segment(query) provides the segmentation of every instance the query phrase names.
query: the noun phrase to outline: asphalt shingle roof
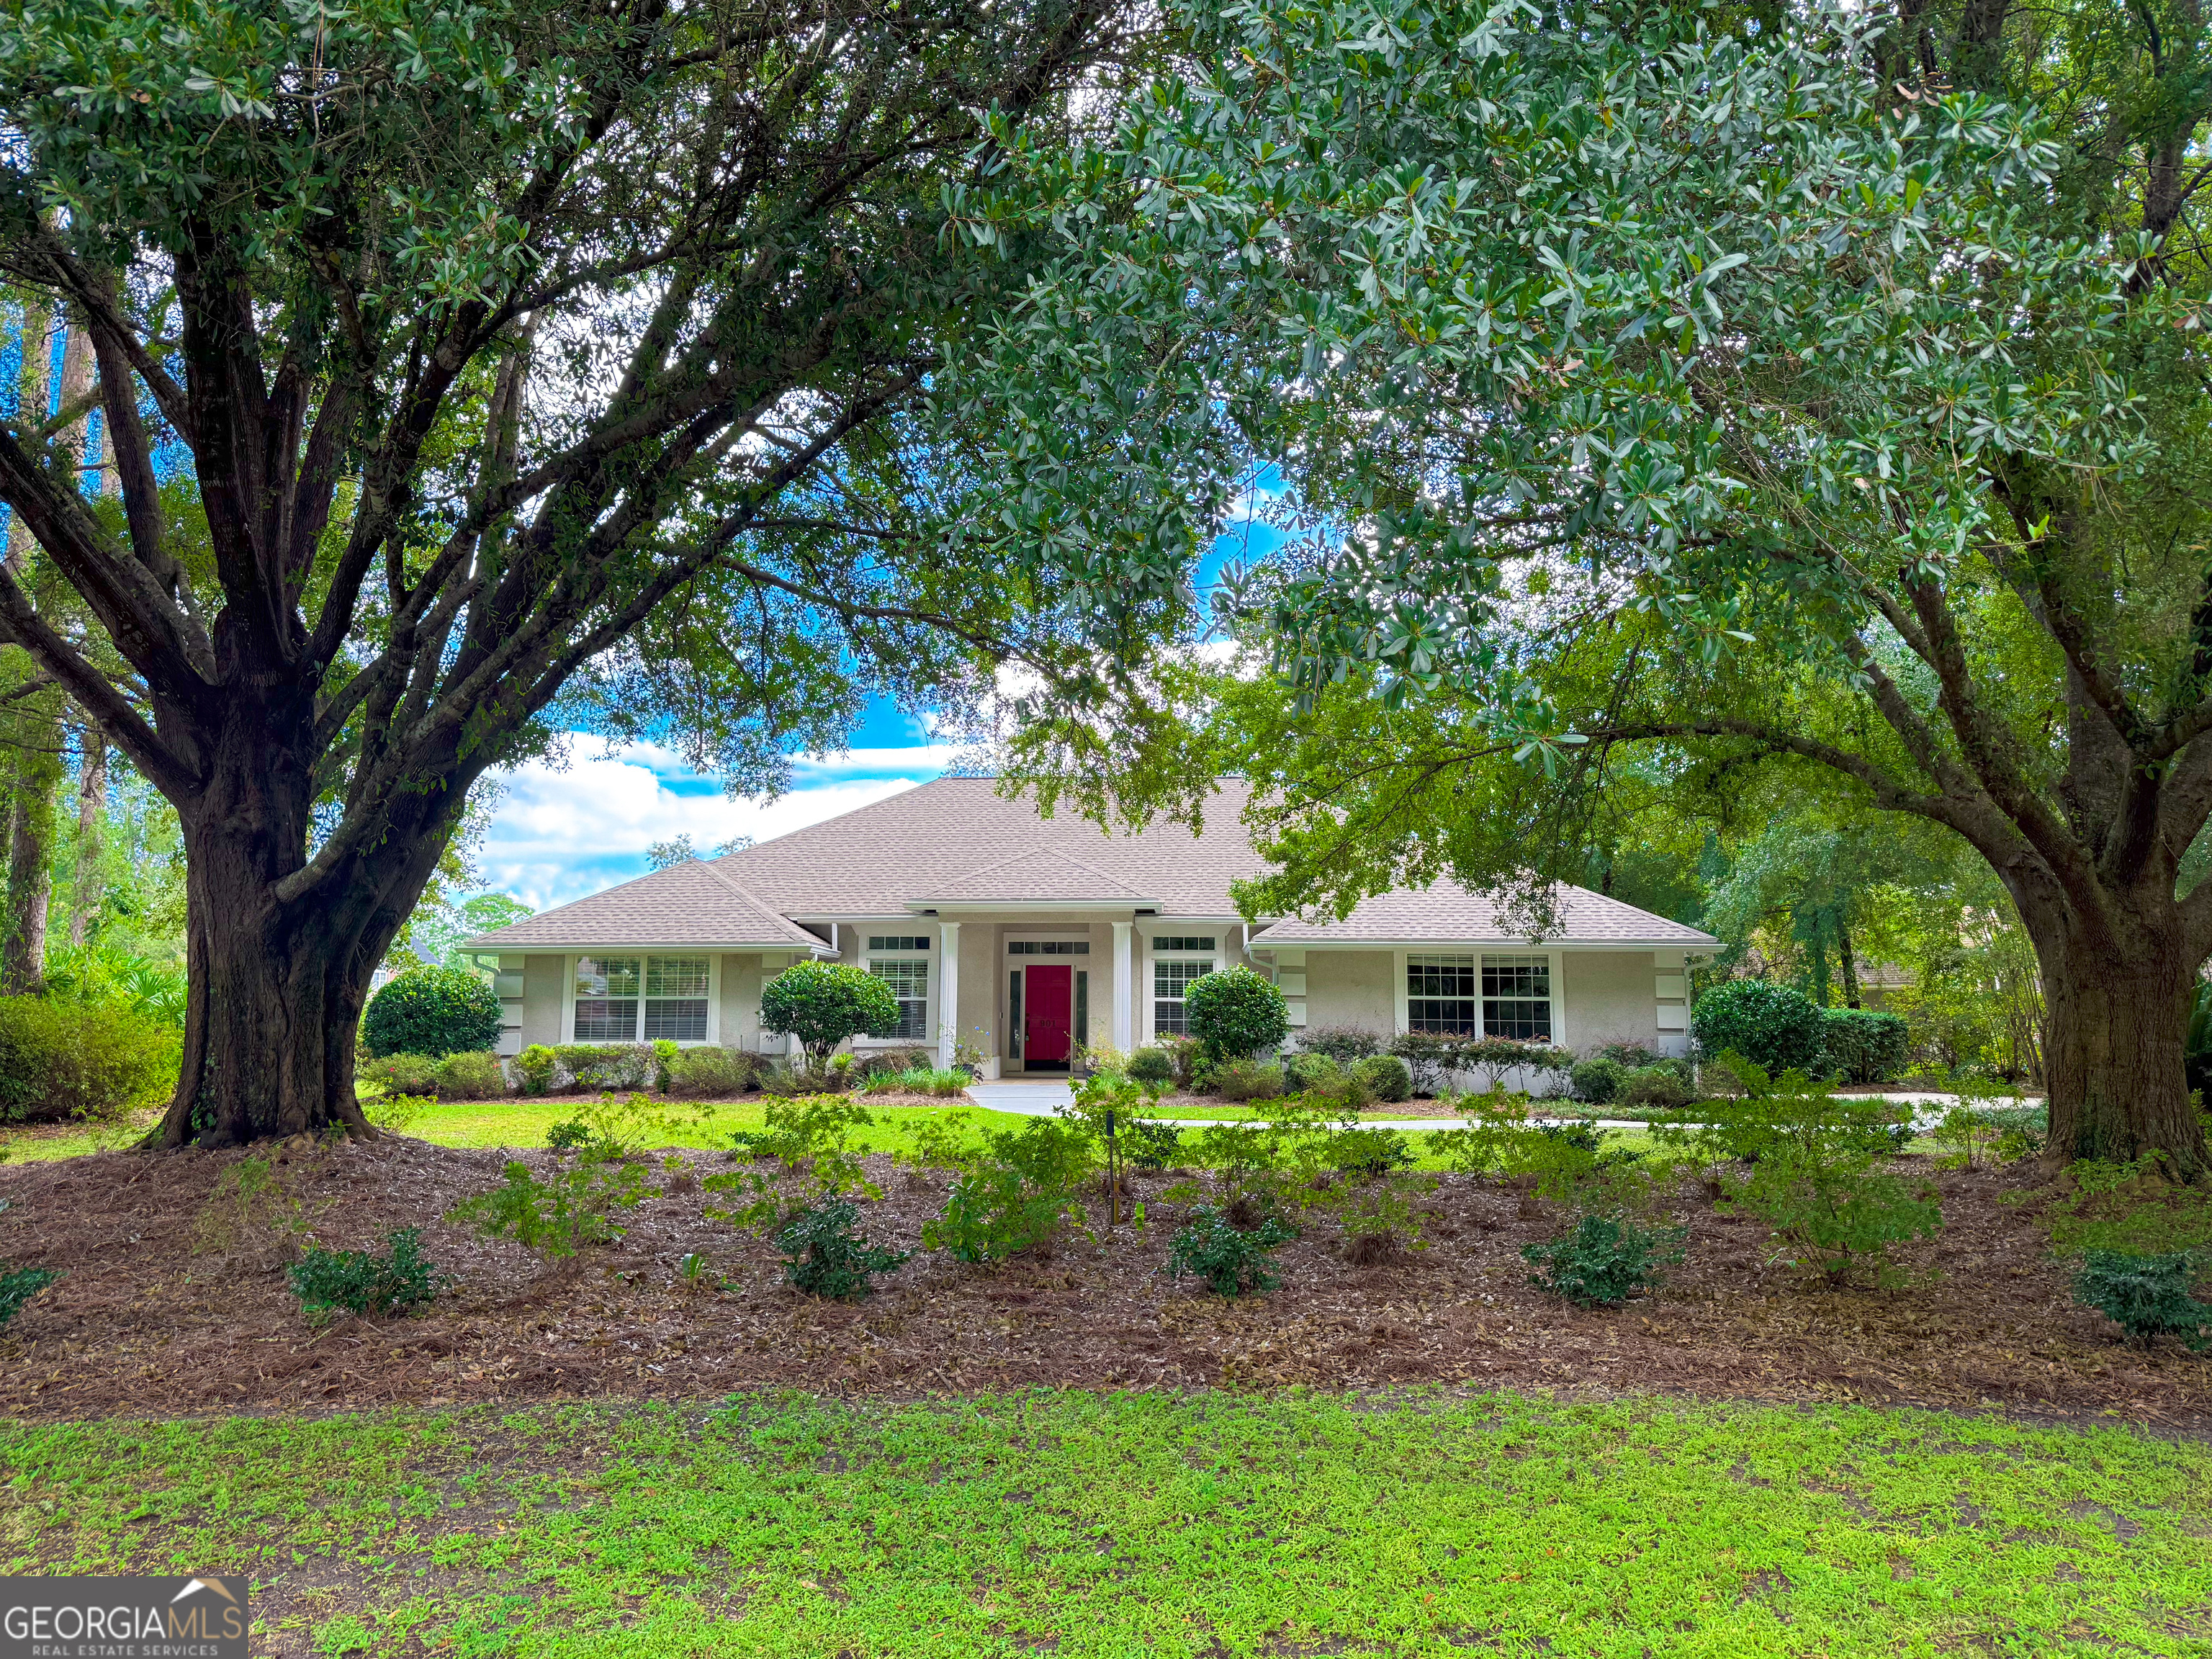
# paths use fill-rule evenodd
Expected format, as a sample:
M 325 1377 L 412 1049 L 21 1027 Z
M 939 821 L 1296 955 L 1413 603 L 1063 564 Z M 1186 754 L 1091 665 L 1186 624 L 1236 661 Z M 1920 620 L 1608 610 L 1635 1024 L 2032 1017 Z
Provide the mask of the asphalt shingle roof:
M 1112 835 L 1072 811 L 1045 819 L 1030 799 L 1000 797 L 993 779 L 937 780 L 854 811 L 711 861 L 686 861 L 468 941 L 480 950 L 656 945 L 819 948 L 823 941 L 791 919 L 893 918 L 914 905 L 1101 902 L 1155 908 L 1164 917 L 1235 918 L 1231 883 L 1267 872 L 1240 824 L 1248 786 L 1224 779 L 1206 814 L 1203 834 L 1170 822 Z M 1396 892 L 1364 902 L 1345 922 L 1281 921 L 1255 938 L 1280 944 L 1422 940 L 1506 941 L 1494 905 L 1446 881 L 1422 892 Z M 1565 890 L 1564 940 L 1709 946 L 1709 936 L 1581 889 Z

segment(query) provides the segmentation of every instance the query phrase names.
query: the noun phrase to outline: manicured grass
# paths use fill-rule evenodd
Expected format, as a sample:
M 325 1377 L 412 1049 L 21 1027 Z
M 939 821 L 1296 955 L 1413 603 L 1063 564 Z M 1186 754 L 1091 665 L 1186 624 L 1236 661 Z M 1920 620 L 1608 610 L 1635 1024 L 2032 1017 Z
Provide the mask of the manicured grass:
M 438 1144 L 455 1146 L 541 1148 L 553 1123 L 578 1115 L 580 1098 L 558 1097 L 524 1103 L 442 1103 L 425 1109 L 406 1127 L 405 1133 Z M 677 1127 L 673 1133 L 650 1136 L 653 1145 L 726 1150 L 733 1130 L 762 1128 L 765 1120 L 765 1103 L 757 1099 L 714 1105 L 711 1115 L 702 1120 L 689 1102 L 653 1103 Z M 956 1101 L 941 1107 L 880 1104 L 859 1097 L 877 1121 L 854 1137 L 869 1151 L 902 1151 L 911 1146 L 910 1127 L 924 1120 L 942 1118 L 951 1110 L 964 1111 L 972 1129 L 1015 1127 L 1024 1120 L 1014 1115 L 987 1111 Z
M 719 1407 L 564 1407 L 515 1413 L 0 1428 L 7 1571 L 250 1571 L 265 1646 L 307 1651 L 593 1656 L 1084 1656 L 1549 1652 L 1600 1655 L 2198 1654 L 2212 1651 L 2212 1451 L 2111 1429 L 2082 1433 L 1923 1414 L 1477 1399 L 1037 1395 L 896 1407 L 740 1396 Z

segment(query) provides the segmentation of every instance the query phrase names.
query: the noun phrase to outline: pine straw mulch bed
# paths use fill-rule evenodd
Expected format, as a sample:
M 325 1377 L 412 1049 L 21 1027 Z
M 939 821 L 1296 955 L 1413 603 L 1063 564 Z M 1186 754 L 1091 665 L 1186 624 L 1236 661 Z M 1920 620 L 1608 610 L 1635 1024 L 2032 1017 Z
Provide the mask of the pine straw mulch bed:
M 2212 1363 L 2172 1346 L 2136 1352 L 2100 1316 L 2076 1306 L 2028 1206 L 1997 1202 L 2033 1179 L 2027 1166 L 1940 1176 L 1946 1229 L 1906 1258 L 1930 1279 L 1905 1291 L 1831 1291 L 1765 1266 L 1765 1231 L 1684 1194 L 1690 1252 L 1663 1291 L 1616 1310 L 1579 1311 L 1529 1286 L 1519 1246 L 1556 1232 L 1560 1216 L 1511 1189 L 1449 1176 L 1430 1202 L 1431 1247 L 1383 1266 L 1352 1267 L 1334 1251 L 1325 1223 L 1280 1252 L 1281 1287 L 1263 1299 L 1224 1303 L 1162 1271 L 1177 1212 L 1157 1197 L 1172 1176 L 1139 1176 L 1150 1225 L 988 1269 L 919 1254 L 860 1304 L 823 1304 L 787 1288 L 767 1247 L 705 1217 L 698 1176 L 731 1167 L 719 1154 L 686 1155 L 681 1188 L 641 1204 L 623 1243 L 565 1272 L 547 1273 L 515 1245 L 483 1241 L 439 1218 L 457 1199 L 493 1184 L 508 1154 L 391 1138 L 365 1145 L 283 1149 L 280 1168 L 327 1245 L 358 1249 L 397 1226 L 422 1225 L 428 1251 L 459 1283 L 420 1316 L 311 1328 L 285 1285 L 283 1251 L 263 1233 L 222 1254 L 193 1252 L 197 1221 L 236 1152 L 115 1152 L 0 1169 L 0 1261 L 64 1271 L 0 1335 L 0 1413 L 27 1419 L 332 1410 L 599 1396 L 691 1398 L 763 1386 L 898 1397 L 1043 1385 L 1169 1389 L 1289 1385 L 1370 1389 L 1429 1383 L 1984 1409 L 2045 1418 L 2104 1414 L 2191 1431 L 2212 1427 Z M 864 1209 L 872 1238 L 910 1248 L 943 1194 L 879 1158 L 869 1161 L 887 1196 Z M 687 1291 L 678 1267 L 693 1250 L 710 1260 L 726 1287 Z

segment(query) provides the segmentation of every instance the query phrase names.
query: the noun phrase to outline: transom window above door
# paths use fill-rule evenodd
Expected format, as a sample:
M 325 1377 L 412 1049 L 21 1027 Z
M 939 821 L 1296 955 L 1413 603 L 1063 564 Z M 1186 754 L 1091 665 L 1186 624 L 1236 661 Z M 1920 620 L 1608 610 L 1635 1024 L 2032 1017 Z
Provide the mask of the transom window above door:
M 1017 956 L 1087 956 L 1090 952 L 1090 944 L 1086 941 L 1040 940 L 1014 940 L 1008 943 L 1008 954 Z
M 661 1039 L 696 1042 L 706 1041 L 712 969 L 708 957 L 580 957 L 576 962 L 574 991 L 574 1036 L 577 1042 L 639 1042 Z

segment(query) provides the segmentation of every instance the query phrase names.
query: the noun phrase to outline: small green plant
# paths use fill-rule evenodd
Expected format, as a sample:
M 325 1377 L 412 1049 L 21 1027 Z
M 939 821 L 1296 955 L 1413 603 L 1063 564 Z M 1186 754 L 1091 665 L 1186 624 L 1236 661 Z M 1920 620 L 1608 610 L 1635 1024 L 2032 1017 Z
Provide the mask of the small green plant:
M 1127 1156 L 1133 1168 L 1151 1171 L 1163 1170 L 1175 1166 L 1182 1156 L 1182 1130 L 1177 1125 L 1139 1119 L 1130 1122 L 1122 1132 L 1127 1138 Z
M 616 1243 L 627 1229 L 618 1212 L 631 1209 L 651 1193 L 643 1169 L 634 1164 L 584 1161 L 541 1181 L 521 1162 L 505 1164 L 501 1185 L 463 1201 L 447 1212 L 447 1220 L 471 1227 L 484 1237 L 511 1237 L 550 1264 L 563 1261 L 586 1249 Z
M 859 1231 L 857 1207 L 847 1199 L 833 1198 L 796 1212 L 775 1231 L 772 1242 L 784 1258 L 787 1280 L 807 1294 L 834 1300 L 853 1300 L 867 1294 L 872 1275 L 892 1271 L 907 1261 L 911 1253 L 892 1251 L 870 1243 Z
M 1416 1160 L 1404 1133 L 1387 1129 L 1361 1128 L 1348 1130 L 1337 1139 L 1333 1152 L 1334 1165 L 1340 1172 L 1376 1177 L 1411 1166 Z
M 499 1098 L 509 1092 L 501 1057 L 487 1049 L 456 1051 L 436 1061 L 433 1073 L 436 1096 L 444 1100 L 485 1100 Z
M 1573 1066 L 1569 1075 L 1571 1096 L 1576 1101 L 1589 1104 L 1606 1104 L 1614 1100 L 1628 1070 L 1618 1061 L 1601 1055 L 1583 1060 Z
M 523 1048 L 515 1058 L 516 1066 L 523 1079 L 525 1094 L 531 1096 L 544 1096 L 551 1092 L 556 1082 L 559 1064 L 558 1055 L 553 1048 L 541 1044 L 532 1044 Z
M 1421 1213 L 1414 1206 L 1413 1199 L 1435 1190 L 1435 1176 L 1389 1170 L 1340 1188 L 1334 1206 L 1345 1259 L 1354 1266 L 1373 1266 L 1397 1259 L 1404 1251 L 1427 1248 L 1421 1237 Z
M 1077 1194 L 1097 1162 L 1093 1139 L 1082 1122 L 1035 1118 L 1014 1131 L 986 1133 L 981 1150 L 966 1155 L 960 1176 L 949 1189 L 945 1213 L 924 1224 L 922 1241 L 928 1249 L 945 1249 L 963 1262 L 995 1261 L 1048 1247 L 1063 1224 L 1085 1225 L 1087 1218 Z
M 357 1077 L 391 1093 L 419 1096 L 435 1094 L 438 1061 L 434 1057 L 404 1052 L 368 1058 L 357 1066 Z
M 1249 1230 L 1239 1230 L 1215 1206 L 1202 1204 L 1194 1209 L 1187 1224 L 1177 1231 L 1171 1242 L 1168 1271 L 1172 1278 L 1192 1273 L 1202 1279 L 1211 1292 L 1231 1298 L 1267 1292 L 1280 1282 L 1272 1269 L 1273 1253 L 1297 1235 L 1281 1218 L 1270 1215 Z
M 732 1137 L 742 1153 L 752 1161 L 752 1168 L 712 1176 L 703 1184 L 710 1192 L 732 1194 L 727 1207 L 708 1209 L 708 1215 L 757 1234 L 769 1235 L 794 1212 L 851 1193 L 879 1199 L 882 1191 L 865 1174 L 855 1133 L 876 1121 L 867 1109 L 850 1097 L 816 1095 L 790 1100 L 775 1099 L 766 1107 L 763 1129 Z
M 2045 1147 L 2048 1131 L 2048 1111 L 2044 1106 L 2022 1104 L 1991 1109 L 1988 1115 L 1997 1133 L 1996 1154 L 2000 1163 L 2011 1163 L 2042 1154 Z
M 957 1067 L 916 1066 L 896 1072 L 878 1072 L 868 1074 L 860 1089 L 866 1094 L 911 1094 L 947 1098 L 958 1097 L 973 1079 L 968 1072 Z
M 437 1103 L 423 1096 L 393 1093 L 382 1096 L 363 1103 L 363 1115 L 373 1127 L 382 1133 L 402 1134 Z
M 1767 1223 L 1778 1242 L 1773 1258 L 1820 1272 L 1838 1286 L 1860 1278 L 1883 1287 L 1900 1285 L 1905 1278 L 1890 1256 L 1893 1249 L 1911 1240 L 1934 1237 L 1943 1221 L 1931 1190 L 1913 1188 L 1897 1176 L 1870 1168 L 1870 1161 L 1783 1155 L 1759 1159 L 1732 1195 L 1734 1202 Z
M 2142 1346 L 2161 1336 L 2171 1336 L 2195 1352 L 2212 1345 L 2206 1334 L 2212 1326 L 2212 1304 L 2192 1295 L 2193 1285 L 2203 1272 L 2203 1262 L 2191 1252 L 2158 1255 L 2091 1249 L 2085 1251 L 2073 1285 L 2075 1301 L 2100 1311 L 2124 1328 L 2130 1343 Z
M 1931 1135 L 1944 1150 L 1944 1156 L 1938 1161 L 1942 1168 L 1956 1170 L 1978 1168 L 1982 1156 L 1995 1150 L 2001 1134 L 1999 1127 L 1970 1104 L 1961 1103 L 1951 1107 L 1931 1129 Z
M 548 1127 L 544 1141 L 548 1148 L 558 1152 L 574 1151 L 591 1144 L 593 1139 L 592 1127 L 581 1117 L 573 1117 L 557 1121 Z
M 2069 1165 L 2064 1176 L 2065 1188 L 2051 1200 L 2047 1212 L 2052 1249 L 2062 1257 L 2093 1249 L 2151 1255 L 2185 1252 L 2212 1252 L 2212 1193 L 2203 1186 L 2170 1180 L 2162 1154 L 2153 1151 L 2129 1162 L 2082 1160 Z
M 1176 1071 L 1175 1056 L 1156 1045 L 1139 1049 L 1130 1057 L 1127 1069 L 1127 1076 L 1141 1084 L 1156 1084 L 1164 1088 L 1175 1083 Z
M 1539 1271 L 1529 1281 L 1583 1308 L 1617 1305 L 1662 1283 L 1662 1267 L 1682 1261 L 1686 1231 L 1680 1228 L 1644 1228 L 1617 1214 L 1586 1213 L 1565 1235 L 1547 1243 L 1523 1245 L 1522 1255 Z
M 58 1270 L 31 1267 L 8 1269 L 0 1267 L 0 1328 L 4 1328 L 29 1300 L 62 1276 Z
M 388 1232 L 385 1251 L 335 1251 L 315 1246 L 287 1270 L 290 1287 L 310 1316 L 328 1317 L 342 1313 L 362 1316 L 384 1313 L 404 1313 L 433 1299 L 448 1280 L 422 1252 L 420 1229 L 408 1228 Z
M 1226 1101 L 1237 1102 L 1274 1099 L 1285 1093 L 1284 1073 L 1281 1066 L 1246 1060 L 1228 1060 L 1213 1066 L 1211 1091 Z

